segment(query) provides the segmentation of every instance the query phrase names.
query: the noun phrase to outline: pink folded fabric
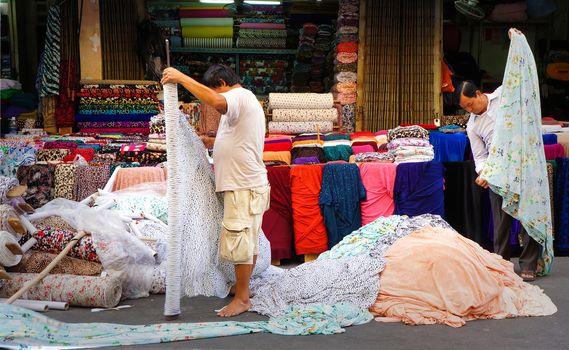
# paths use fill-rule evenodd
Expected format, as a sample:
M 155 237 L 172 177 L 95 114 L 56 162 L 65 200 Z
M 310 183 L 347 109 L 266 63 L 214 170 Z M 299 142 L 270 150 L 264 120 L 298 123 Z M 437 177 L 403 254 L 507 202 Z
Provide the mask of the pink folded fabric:
M 353 152 L 355 154 L 363 153 L 368 152 L 374 152 L 374 148 L 370 145 L 362 145 L 360 146 L 352 146 Z
M 547 160 L 555 160 L 555 159 L 560 157 L 564 157 L 565 153 L 563 145 L 559 144 L 553 144 L 551 145 L 544 145 L 545 156 Z
M 365 225 L 373 221 L 382 216 L 389 216 L 393 214 L 394 210 L 394 205 L 393 192 L 396 175 L 396 169 L 397 165 L 392 163 L 365 163 L 360 165 L 360 172 L 363 184 L 366 189 L 367 197 L 365 201 L 361 202 L 362 225 Z
M 238 26 L 242 29 L 286 29 L 286 25 L 284 24 L 270 23 L 242 23 Z

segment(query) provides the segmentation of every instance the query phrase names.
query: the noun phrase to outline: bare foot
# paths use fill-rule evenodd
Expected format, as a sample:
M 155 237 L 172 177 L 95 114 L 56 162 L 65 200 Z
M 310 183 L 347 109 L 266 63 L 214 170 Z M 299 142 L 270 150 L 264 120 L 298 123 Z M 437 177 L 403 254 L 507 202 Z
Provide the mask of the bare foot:
M 234 284 L 230 289 L 229 291 L 229 295 L 231 296 L 235 296 L 236 290 L 236 288 Z M 249 297 L 252 297 L 253 295 L 250 291 Z
M 217 314 L 218 316 L 223 317 L 231 317 L 236 316 L 245 312 L 249 310 L 252 306 L 250 302 L 251 301 L 244 302 L 235 298 L 231 301 L 231 302 L 220 310 Z

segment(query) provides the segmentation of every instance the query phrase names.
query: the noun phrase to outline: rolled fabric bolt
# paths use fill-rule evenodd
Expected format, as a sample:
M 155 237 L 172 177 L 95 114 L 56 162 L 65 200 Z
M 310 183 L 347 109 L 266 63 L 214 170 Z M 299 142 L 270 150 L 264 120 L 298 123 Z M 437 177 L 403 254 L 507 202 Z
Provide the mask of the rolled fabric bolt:
M 69 303 L 66 302 L 52 301 L 32 300 L 22 299 L 18 299 L 12 304 L 25 307 L 27 307 L 20 304 L 36 305 L 39 306 L 45 305 L 48 309 L 53 310 L 62 310 L 64 311 L 69 309 Z M 0 302 L 5 302 L 9 299 L 5 298 L 0 298 Z

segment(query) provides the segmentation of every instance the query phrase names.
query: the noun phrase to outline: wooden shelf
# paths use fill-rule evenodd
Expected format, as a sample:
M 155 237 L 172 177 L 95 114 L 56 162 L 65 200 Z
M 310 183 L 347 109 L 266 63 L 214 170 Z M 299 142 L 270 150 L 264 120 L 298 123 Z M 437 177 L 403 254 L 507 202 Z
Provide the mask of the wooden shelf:
M 218 54 L 261 54 L 276 55 L 295 55 L 298 51 L 295 49 L 264 49 L 242 48 L 198 48 L 178 47 L 174 47 L 170 50 L 175 53 L 195 53 Z

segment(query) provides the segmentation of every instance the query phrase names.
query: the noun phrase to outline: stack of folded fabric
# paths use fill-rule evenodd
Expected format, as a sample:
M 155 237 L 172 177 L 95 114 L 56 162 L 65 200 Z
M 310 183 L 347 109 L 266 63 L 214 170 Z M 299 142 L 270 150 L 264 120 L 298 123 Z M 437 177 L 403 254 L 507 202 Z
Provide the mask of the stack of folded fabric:
M 150 81 L 82 81 L 79 96 L 79 108 L 76 117 L 78 129 L 83 133 L 95 134 L 106 133 L 139 134 L 149 134 L 149 119 L 158 112 L 159 102 L 157 96 L 159 86 L 156 82 Z
M 350 157 L 353 153 L 350 140 L 350 136 L 348 134 L 336 133 L 330 133 L 323 135 L 324 141 L 323 148 L 325 156 L 327 162 L 343 160 L 344 161 L 349 161 Z
M 293 164 L 312 164 L 325 163 L 326 160 L 323 148 L 324 140 L 323 142 L 319 134 L 313 134 L 307 133 L 296 136 L 292 141 L 292 145 L 291 156 Z
M 358 52 L 359 0 L 340 0 L 339 5 L 339 11 L 338 24 L 336 34 L 336 39 L 335 78 L 335 84 L 332 90 L 335 94 L 335 98 L 340 101 L 344 108 L 342 119 L 342 127 L 351 132 L 355 130 L 355 120 L 353 116 L 355 108 L 357 85 L 357 62 Z
M 251 10 L 248 12 L 247 17 L 239 18 L 239 29 L 237 41 L 237 47 L 244 48 L 286 48 L 287 38 L 287 33 L 283 6 L 277 5 L 275 6 L 251 6 Z
M 231 48 L 233 45 L 233 18 L 228 10 L 222 5 L 195 3 L 187 3 L 179 9 L 180 25 L 182 29 L 182 34 L 184 47 L 226 48 Z
M 296 92 L 310 92 L 311 70 L 312 69 L 311 62 L 314 55 L 315 47 L 315 39 L 318 32 L 318 26 L 312 23 L 305 23 L 299 32 L 299 38 L 298 49 L 294 64 L 292 76 L 292 82 L 291 91 Z
M 150 132 L 148 142 L 146 143 L 146 147 L 149 151 L 162 152 L 166 152 L 166 145 L 165 122 L 164 115 L 160 114 L 151 118 L 150 125 Z
M 350 135 L 351 140 L 351 144 L 354 154 L 369 152 L 377 152 L 378 150 L 377 142 L 374 134 L 370 132 L 357 132 Z
M 292 144 L 291 137 L 286 135 L 270 135 L 265 139 L 264 146 L 263 159 L 266 165 L 291 165 L 291 154 Z
M 158 1 L 147 1 L 147 7 L 148 13 L 153 23 L 158 27 L 159 27 L 164 37 L 168 37 L 172 46 L 177 47 L 182 46 L 181 29 L 179 17 L 179 4 L 173 3 L 169 3 Z
M 272 92 L 289 92 L 287 73 L 289 62 L 281 57 L 269 58 L 265 55 L 263 56 L 249 56 L 245 59 L 241 59 L 239 63 L 240 67 L 240 73 L 242 80 L 242 85 L 257 95 L 266 95 Z
M 314 52 L 310 62 L 311 68 L 310 72 L 311 74 L 311 78 L 309 83 L 310 91 L 320 93 L 324 92 L 325 88 L 324 81 L 325 77 L 333 70 L 332 64 L 329 60 L 329 56 L 328 54 L 331 48 L 332 34 L 334 27 L 328 24 L 320 24 L 318 28 L 317 34 L 315 38 Z
M 269 122 L 268 128 L 270 133 L 298 134 L 308 132 L 326 133 L 332 131 L 334 122 L 338 119 L 337 110 L 333 106 L 333 99 L 332 94 L 298 93 L 271 93 L 269 96 L 269 105 L 272 110 L 272 121 Z
M 426 162 L 434 159 L 434 152 L 433 147 L 429 142 L 429 134 L 427 130 L 420 126 L 407 126 L 394 128 L 388 131 L 388 140 L 389 142 L 387 146 L 390 152 L 395 158 L 395 163 L 418 162 Z

